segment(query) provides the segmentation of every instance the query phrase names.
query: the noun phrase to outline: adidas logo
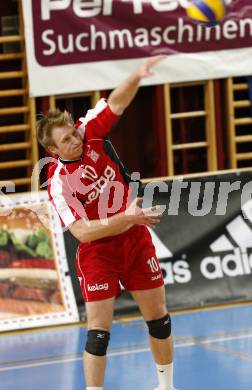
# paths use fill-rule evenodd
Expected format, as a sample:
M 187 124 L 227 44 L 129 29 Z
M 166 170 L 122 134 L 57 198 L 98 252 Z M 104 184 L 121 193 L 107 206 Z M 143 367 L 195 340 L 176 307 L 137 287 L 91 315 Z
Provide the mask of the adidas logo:
M 211 280 L 221 278 L 225 276 L 234 277 L 242 275 L 247 275 L 252 273 L 252 230 L 249 224 L 240 215 L 226 225 L 227 233 L 222 235 L 209 246 L 212 252 L 216 253 L 216 255 L 207 257 L 201 261 L 200 268 L 202 273 L 206 278 Z M 225 254 L 222 252 L 229 252 Z

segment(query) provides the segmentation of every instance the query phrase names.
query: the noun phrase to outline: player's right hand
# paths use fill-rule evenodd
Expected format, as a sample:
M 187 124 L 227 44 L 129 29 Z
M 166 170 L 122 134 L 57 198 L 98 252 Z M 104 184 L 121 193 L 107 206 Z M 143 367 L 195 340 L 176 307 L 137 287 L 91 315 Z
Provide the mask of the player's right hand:
M 153 227 L 160 222 L 161 218 L 163 214 L 161 211 L 161 206 L 158 205 L 147 208 L 142 208 L 143 198 L 136 198 L 125 212 L 126 215 L 129 216 L 130 220 L 132 224 L 136 224 L 145 225 L 149 227 Z

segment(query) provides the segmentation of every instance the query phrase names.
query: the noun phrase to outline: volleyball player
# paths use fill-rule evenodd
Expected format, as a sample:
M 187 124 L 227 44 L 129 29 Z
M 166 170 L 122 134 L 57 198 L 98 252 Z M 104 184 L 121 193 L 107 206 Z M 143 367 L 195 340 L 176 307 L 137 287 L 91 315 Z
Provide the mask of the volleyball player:
M 103 390 L 107 348 L 109 343 L 115 298 L 120 295 L 120 282 L 132 295 L 139 307 L 148 327 L 150 347 L 156 364 L 159 382 L 157 390 L 173 390 L 173 351 L 171 331 L 171 320 L 166 308 L 164 282 L 153 244 L 147 227 L 155 226 L 160 220 L 157 207 L 141 209 L 141 200 L 132 201 L 129 183 L 130 178 L 116 154 L 108 137 L 111 127 L 135 97 L 142 79 L 152 75 L 152 67 L 164 58 L 157 55 L 146 60 L 120 85 L 111 93 L 107 101 L 101 99 L 96 106 L 74 124 L 69 112 L 51 111 L 37 122 L 38 136 L 40 144 L 55 157 L 50 167 L 48 175 L 49 180 L 48 191 L 50 199 L 58 213 L 64 226 L 80 241 L 76 261 L 77 274 L 86 306 L 88 332 L 84 355 L 84 370 L 87 390 Z

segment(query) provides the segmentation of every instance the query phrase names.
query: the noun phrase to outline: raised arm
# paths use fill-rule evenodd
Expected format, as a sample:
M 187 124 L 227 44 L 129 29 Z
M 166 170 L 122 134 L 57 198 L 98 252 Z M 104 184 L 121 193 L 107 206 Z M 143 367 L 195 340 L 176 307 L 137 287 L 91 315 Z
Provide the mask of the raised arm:
M 153 74 L 152 68 L 158 63 L 166 57 L 165 55 L 160 55 L 158 56 L 150 57 L 141 64 L 130 76 L 111 93 L 108 99 L 108 104 L 114 114 L 121 115 L 134 98 L 138 90 L 140 85 L 140 81 L 144 78 L 152 76 Z

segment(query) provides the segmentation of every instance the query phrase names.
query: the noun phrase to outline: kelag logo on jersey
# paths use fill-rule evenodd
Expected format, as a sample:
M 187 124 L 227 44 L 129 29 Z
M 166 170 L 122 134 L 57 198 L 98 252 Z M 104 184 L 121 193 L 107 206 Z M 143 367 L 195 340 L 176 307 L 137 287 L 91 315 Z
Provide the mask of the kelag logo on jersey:
M 84 204 L 89 204 L 98 198 L 101 193 L 103 193 L 109 182 L 113 182 L 116 176 L 116 172 L 111 166 L 107 165 L 102 174 L 99 176 L 95 168 L 89 165 L 81 165 L 76 172 L 72 173 L 72 177 L 67 178 L 71 188 L 75 188 L 79 186 L 82 181 L 82 193 L 83 195 L 87 194 L 87 199 Z
M 90 166 L 85 166 L 85 170 L 82 174 L 83 179 L 84 178 L 88 178 L 90 179 L 90 177 L 89 172 L 87 175 L 88 168 L 91 169 L 95 173 L 91 178 L 94 182 L 91 185 L 92 190 L 88 193 L 87 199 L 85 203 L 88 204 L 98 198 L 100 193 L 102 193 L 107 186 L 109 182 L 114 180 L 116 176 L 116 174 L 113 168 L 108 165 L 107 166 L 104 171 L 103 175 L 101 175 L 98 179 L 98 176 L 94 168 Z

